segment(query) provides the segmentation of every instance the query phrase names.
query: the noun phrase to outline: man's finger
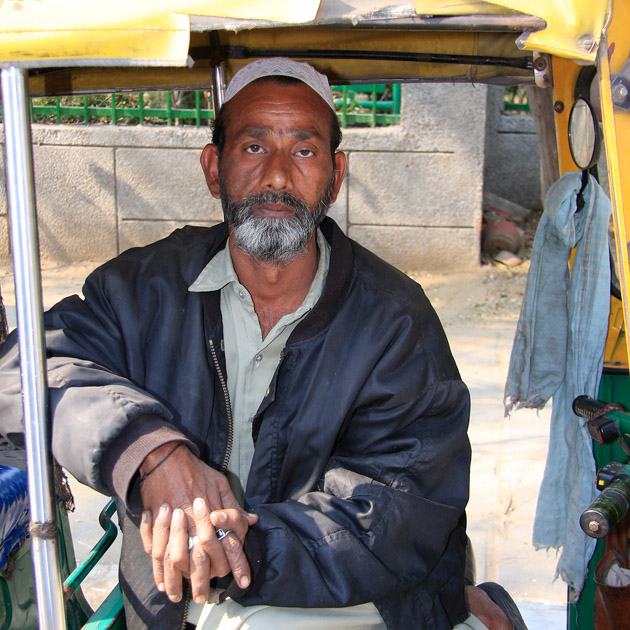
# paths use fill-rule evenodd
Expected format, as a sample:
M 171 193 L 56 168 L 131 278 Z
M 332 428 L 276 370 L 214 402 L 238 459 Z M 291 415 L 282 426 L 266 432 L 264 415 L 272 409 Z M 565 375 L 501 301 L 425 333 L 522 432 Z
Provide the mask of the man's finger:
M 210 577 L 227 575 L 230 570 L 230 566 L 223 549 L 215 534 L 215 529 L 211 520 L 211 513 L 204 499 L 198 496 L 193 503 L 193 511 L 199 544 L 209 558 Z
M 192 590 L 192 596 L 195 602 L 199 604 L 204 604 L 208 598 L 210 587 L 210 563 L 209 558 L 198 541 L 190 552 L 190 579 Z
M 238 585 L 243 589 L 247 588 L 250 584 L 251 580 L 250 568 L 245 555 L 243 551 L 242 542 L 234 532 L 230 531 L 221 541 L 234 578 Z
M 153 541 L 152 512 L 149 510 L 142 511 L 140 527 L 140 533 L 144 549 L 147 554 L 152 555 Z
M 212 524 L 218 529 L 228 533 L 220 541 L 234 578 L 241 588 L 247 588 L 251 581 L 251 575 L 250 568 L 243 550 L 243 540 L 248 529 L 250 520 L 257 521 L 257 516 L 249 514 L 240 509 L 226 509 L 212 512 L 211 517 Z
M 204 548 L 211 542 L 214 537 L 214 528 L 210 519 L 210 511 L 204 499 L 198 496 L 193 503 L 193 513 L 197 536 L 199 541 Z
M 184 573 L 188 574 L 189 570 L 188 533 L 185 514 L 181 509 L 175 509 L 173 513 L 171 520 L 169 541 L 164 559 L 164 585 L 166 593 L 170 600 L 174 602 L 179 602 L 182 597 L 182 580 Z
M 189 554 L 188 543 L 189 535 L 187 522 L 187 518 L 183 510 L 178 508 L 173 511 L 171 522 L 168 548 L 170 560 L 173 566 L 185 576 L 189 576 Z
M 215 529 L 229 530 L 234 532 L 240 540 L 243 540 L 250 526 L 254 525 L 258 520 L 258 515 L 247 513 L 240 508 L 236 509 L 227 509 L 216 510 L 211 513 L 210 520 Z
M 157 516 L 153 525 L 153 530 L 151 552 L 153 563 L 153 570 L 155 582 L 158 590 L 164 591 L 164 557 L 166 553 L 170 533 L 171 513 L 171 507 L 167 504 L 163 504 L 160 508 Z

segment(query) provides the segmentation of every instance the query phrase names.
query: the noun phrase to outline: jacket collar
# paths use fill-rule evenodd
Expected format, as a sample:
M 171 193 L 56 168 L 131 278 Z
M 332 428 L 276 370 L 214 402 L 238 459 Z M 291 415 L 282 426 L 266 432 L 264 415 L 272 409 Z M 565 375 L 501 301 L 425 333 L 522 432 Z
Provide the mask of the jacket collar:
M 306 318 L 297 326 L 287 341 L 287 345 L 300 342 L 315 335 L 326 327 L 338 310 L 340 305 L 347 295 L 354 272 L 354 258 L 351 242 L 342 232 L 332 218 L 326 217 L 320 226 L 323 234 L 331 246 L 330 265 L 324 289 L 320 298 Z
M 343 233 L 332 218 L 326 217 L 319 227 L 331 247 L 330 258 L 330 265 L 322 295 L 309 313 L 298 325 L 294 330 L 287 341 L 287 345 L 300 342 L 317 334 L 327 326 L 336 313 L 348 292 L 354 272 L 354 257 L 351 242 Z M 201 293 L 205 309 L 210 322 L 215 322 L 220 319 L 220 290 Z M 228 234 L 227 224 L 223 223 L 212 229 L 215 235 L 215 241 L 210 249 L 208 260 L 215 256 L 224 246 Z

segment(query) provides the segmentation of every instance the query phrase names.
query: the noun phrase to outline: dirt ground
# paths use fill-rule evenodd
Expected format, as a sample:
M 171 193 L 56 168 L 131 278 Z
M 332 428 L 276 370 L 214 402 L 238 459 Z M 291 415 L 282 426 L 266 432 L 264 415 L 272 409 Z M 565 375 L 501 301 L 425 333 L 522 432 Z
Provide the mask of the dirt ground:
M 407 272 L 411 277 L 421 284 L 445 327 L 470 321 L 485 319 L 490 323 L 496 319 L 517 321 L 529 266 L 527 261 L 515 268 L 508 268 L 498 264 L 486 264 L 473 271 L 461 272 L 435 273 Z

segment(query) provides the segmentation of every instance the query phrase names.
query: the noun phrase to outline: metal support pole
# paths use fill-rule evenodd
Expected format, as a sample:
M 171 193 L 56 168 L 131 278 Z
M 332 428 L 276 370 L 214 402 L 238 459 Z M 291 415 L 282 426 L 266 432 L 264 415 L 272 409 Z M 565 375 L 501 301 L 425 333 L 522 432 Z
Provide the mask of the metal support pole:
M 6 156 L 6 177 L 14 270 L 21 370 L 25 447 L 27 457 L 31 544 L 36 588 L 39 628 L 45 630 L 61 630 L 66 627 L 63 595 L 60 570 L 57 529 L 54 506 L 54 486 L 48 436 L 48 412 L 39 257 L 36 219 L 27 76 L 27 70 L 10 67 L 2 69 L 1 80 Z
M 214 115 L 215 119 L 224 101 L 225 83 L 225 72 L 223 63 L 212 66 L 212 96 Z

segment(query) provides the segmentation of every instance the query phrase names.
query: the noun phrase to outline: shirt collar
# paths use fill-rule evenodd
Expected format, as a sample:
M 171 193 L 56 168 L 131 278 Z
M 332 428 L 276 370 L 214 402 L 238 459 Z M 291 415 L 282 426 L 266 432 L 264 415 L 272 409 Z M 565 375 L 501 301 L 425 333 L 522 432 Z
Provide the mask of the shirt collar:
M 232 282 L 238 282 L 238 278 L 234 269 L 228 243 L 229 243 L 229 238 L 223 249 L 218 252 L 209 262 L 190 286 L 189 291 L 196 292 L 217 291 Z
M 218 252 L 208 263 L 190 286 L 188 290 L 192 292 L 203 292 L 220 290 L 232 282 L 239 283 L 238 277 L 233 266 L 228 239 L 223 249 Z M 323 286 L 328 269 L 330 246 L 318 227 L 316 236 L 319 253 L 319 259 L 317 272 L 305 303 L 310 302 L 312 298 L 313 286 Z M 308 304 L 309 309 L 313 304 Z

